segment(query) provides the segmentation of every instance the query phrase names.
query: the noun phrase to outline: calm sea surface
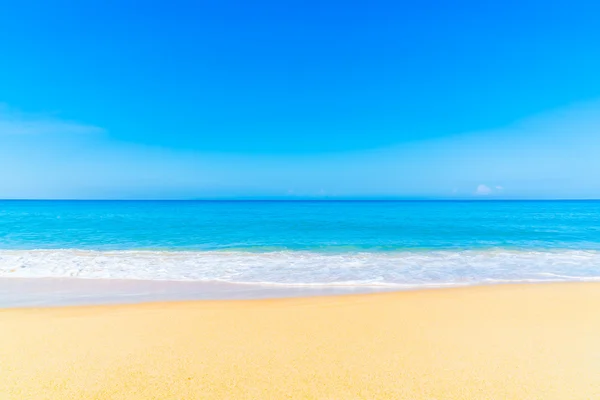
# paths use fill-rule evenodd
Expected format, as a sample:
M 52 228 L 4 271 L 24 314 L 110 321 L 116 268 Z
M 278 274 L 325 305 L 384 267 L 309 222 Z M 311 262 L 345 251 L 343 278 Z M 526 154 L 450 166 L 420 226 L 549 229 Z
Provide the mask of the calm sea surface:
M 285 202 L 281 201 L 0 201 L 0 277 L 52 277 L 117 278 L 245 283 L 291 286 L 313 285 L 392 286 L 403 287 L 508 282 L 600 279 L 600 201 L 400 201 L 396 202 L 354 201 L 349 202 L 317 201 Z

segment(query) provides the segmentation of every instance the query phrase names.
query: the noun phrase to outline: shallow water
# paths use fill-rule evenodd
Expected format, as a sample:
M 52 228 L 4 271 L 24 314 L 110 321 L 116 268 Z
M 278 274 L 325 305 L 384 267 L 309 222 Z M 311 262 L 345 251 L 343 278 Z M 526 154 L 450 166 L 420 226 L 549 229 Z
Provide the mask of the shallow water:
M 584 281 L 600 279 L 600 201 L 463 201 L 344 202 L 118 201 L 1 201 L 0 206 L 0 277 L 40 278 L 76 278 L 177 281 L 246 284 L 283 288 L 302 287 L 405 288 L 515 282 Z

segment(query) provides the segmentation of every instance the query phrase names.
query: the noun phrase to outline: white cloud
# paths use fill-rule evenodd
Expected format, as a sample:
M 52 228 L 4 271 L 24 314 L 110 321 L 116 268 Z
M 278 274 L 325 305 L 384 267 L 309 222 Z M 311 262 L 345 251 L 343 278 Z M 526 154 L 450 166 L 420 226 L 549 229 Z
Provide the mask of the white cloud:
M 496 190 L 501 191 L 505 189 L 501 186 L 496 186 L 496 188 L 495 186 Z
M 0 135 L 36 135 L 59 134 L 78 134 L 101 133 L 103 129 L 95 126 L 87 125 L 71 121 L 62 120 L 45 115 L 27 114 L 11 109 L 5 105 L 0 104 Z
M 492 193 L 492 189 L 488 186 L 483 184 L 481 184 L 476 188 L 475 195 L 483 196 L 488 195 Z

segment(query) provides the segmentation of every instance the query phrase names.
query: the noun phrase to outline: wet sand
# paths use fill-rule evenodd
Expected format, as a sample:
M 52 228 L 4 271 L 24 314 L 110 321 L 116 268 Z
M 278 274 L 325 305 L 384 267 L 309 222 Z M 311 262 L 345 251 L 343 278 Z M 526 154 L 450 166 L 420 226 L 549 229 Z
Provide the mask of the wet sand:
M 388 287 L 324 286 L 288 286 L 189 281 L 98 279 L 68 278 L 14 278 L 0 278 L 0 308 L 61 306 L 142 303 L 142 302 L 204 300 L 241 300 L 350 294 L 369 293 L 395 290 Z

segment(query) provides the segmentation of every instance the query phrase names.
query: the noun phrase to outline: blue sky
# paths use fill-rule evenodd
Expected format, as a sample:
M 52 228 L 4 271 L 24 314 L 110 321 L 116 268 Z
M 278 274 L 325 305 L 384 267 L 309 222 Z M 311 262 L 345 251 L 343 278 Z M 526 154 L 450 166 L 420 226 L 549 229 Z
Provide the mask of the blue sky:
M 412 2 L 386 1 L 258 1 L 254 2 L 214 1 L 121 2 L 97 1 L 0 1 L 0 198 L 600 198 L 600 52 L 599 2 L 590 1 L 434 1 Z

